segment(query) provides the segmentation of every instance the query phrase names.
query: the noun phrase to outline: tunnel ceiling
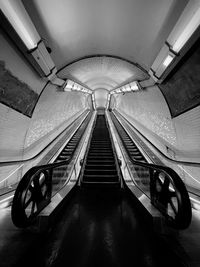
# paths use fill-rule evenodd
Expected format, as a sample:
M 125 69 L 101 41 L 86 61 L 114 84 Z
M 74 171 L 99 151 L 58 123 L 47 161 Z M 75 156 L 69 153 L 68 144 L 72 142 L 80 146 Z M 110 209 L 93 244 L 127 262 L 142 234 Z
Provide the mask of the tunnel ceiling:
M 121 85 L 130 81 L 137 80 L 143 80 L 148 79 L 148 75 L 144 71 L 133 64 L 121 59 L 108 56 L 93 56 L 95 57 L 86 58 L 73 63 L 62 69 L 57 75 L 61 78 L 68 78 L 85 85 L 89 88 L 93 90 L 102 89 L 111 90 Z
M 52 49 L 51 55 L 58 69 L 82 57 L 93 55 L 112 55 L 127 59 L 138 64 L 148 71 L 156 56 L 188 1 L 186 0 L 91 0 L 22 0 L 28 12 L 40 35 L 48 46 Z M 81 79 L 89 79 L 89 77 L 84 77 L 84 74 L 80 74 Z M 94 86 L 91 76 L 91 81 L 86 81 Z M 109 74 L 105 80 L 105 84 L 107 83 L 106 79 L 111 76 Z M 117 81 L 115 77 L 112 85 Z M 87 65 L 90 69 L 92 64 Z M 119 78 L 118 83 L 122 81 Z M 111 84 L 111 80 L 107 82 Z

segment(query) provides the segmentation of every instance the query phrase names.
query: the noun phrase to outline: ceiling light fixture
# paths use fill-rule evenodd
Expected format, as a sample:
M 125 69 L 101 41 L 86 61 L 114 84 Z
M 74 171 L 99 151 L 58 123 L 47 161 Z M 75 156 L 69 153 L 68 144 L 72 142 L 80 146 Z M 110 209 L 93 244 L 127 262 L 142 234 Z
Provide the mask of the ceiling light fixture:
M 174 56 L 173 56 L 169 54 L 170 55 L 166 55 L 168 56 L 164 59 L 163 63 L 162 63 L 165 68 L 168 67 L 173 60 L 174 58 Z
M 167 41 L 170 45 L 173 51 L 177 53 L 180 51 L 190 38 L 199 26 L 200 24 L 200 1 L 194 0 L 190 0 L 187 5 L 184 11 L 178 21 L 174 29 L 168 38 Z
M 84 87 L 81 85 L 69 79 L 68 78 L 64 85 L 64 89 L 62 90 L 67 91 L 78 91 L 89 94 L 92 94 L 92 90 L 89 89 Z
M 28 50 L 31 50 L 37 47 L 37 45 L 41 38 L 40 37 L 28 14 L 27 13 L 21 1 L 17 0 L 0 0 L 0 7 L 2 11 L 15 30 L 22 40 L 26 46 Z
M 141 89 L 141 87 L 137 81 L 133 81 L 133 82 L 127 84 L 121 87 L 115 89 L 111 91 L 110 92 L 111 96 L 113 94 L 119 93 L 122 93 L 134 91 L 137 91 Z
M 45 45 L 38 33 L 27 12 L 23 5 L 22 0 L 0 0 L 0 10 L 1 20 L 4 22 L 2 26 L 11 38 L 36 70 L 42 77 L 46 77 L 50 80 L 54 80 L 54 82 L 62 85 L 62 81 L 55 80 L 57 70 L 53 61 L 48 51 L 47 50 Z
M 190 0 L 182 13 L 180 17 L 169 36 L 166 42 L 160 51 L 153 63 L 149 72 L 149 73 L 153 78 L 156 82 L 162 82 L 167 75 L 171 69 L 169 67 L 174 63 L 178 62 L 180 57 L 179 57 L 182 49 L 190 39 L 199 26 L 200 24 L 200 0 Z M 180 55 L 183 55 L 190 46 L 186 47 L 185 52 Z

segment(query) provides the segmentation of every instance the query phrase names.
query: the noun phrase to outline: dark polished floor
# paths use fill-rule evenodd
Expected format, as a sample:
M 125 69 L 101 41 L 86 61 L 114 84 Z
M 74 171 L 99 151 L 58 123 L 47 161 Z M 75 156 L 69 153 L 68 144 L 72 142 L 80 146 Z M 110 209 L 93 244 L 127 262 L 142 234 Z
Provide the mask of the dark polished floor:
M 42 267 L 46 266 L 59 267 L 65 266 L 74 267 L 114 267 L 112 266 L 121 267 L 132 266 L 141 267 L 143 266 L 148 267 L 153 266 L 157 267 L 170 266 L 184 266 L 174 257 L 166 246 L 160 242 L 159 238 L 149 229 L 148 225 L 137 212 L 133 201 L 129 199 L 126 193 L 116 188 L 112 189 L 107 189 L 101 188 L 93 190 L 85 188 L 81 189 L 78 188 L 67 204 L 59 217 L 59 221 L 47 234 L 37 234 L 19 230 L 17 234 L 10 235 L 10 239 L 0 247 L 0 266 L 6 267 L 15 266 L 38 266 Z

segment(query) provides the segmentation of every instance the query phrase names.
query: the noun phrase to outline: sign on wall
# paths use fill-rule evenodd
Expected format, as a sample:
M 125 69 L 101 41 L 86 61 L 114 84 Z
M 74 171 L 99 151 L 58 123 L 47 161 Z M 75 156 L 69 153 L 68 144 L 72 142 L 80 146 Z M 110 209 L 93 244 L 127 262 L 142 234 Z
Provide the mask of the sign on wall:
M 159 86 L 167 101 L 171 112 L 172 117 L 175 117 L 199 105 L 200 105 L 200 41 L 199 39 L 192 48 L 181 61 L 178 65 L 176 71 L 171 75 L 161 84 Z
M 13 75 L 11 71 L 6 68 L 4 60 L 0 60 L 0 103 L 1 103 L 29 117 L 31 117 L 32 116 L 33 110 L 38 99 L 39 95 L 34 91 L 30 88 L 31 87 Z

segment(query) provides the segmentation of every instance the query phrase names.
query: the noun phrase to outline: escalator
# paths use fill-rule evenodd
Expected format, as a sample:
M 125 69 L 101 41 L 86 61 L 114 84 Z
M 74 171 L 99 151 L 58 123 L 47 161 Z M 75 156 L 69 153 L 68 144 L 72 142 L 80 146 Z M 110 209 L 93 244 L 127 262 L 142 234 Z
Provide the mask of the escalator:
M 23 177 L 19 183 L 14 195 L 11 213 L 12 219 L 14 224 L 18 227 L 23 228 L 27 227 L 33 223 L 37 218 L 38 214 L 51 202 L 51 198 L 67 183 L 69 174 L 70 168 L 68 168 L 78 147 L 82 137 L 83 136 L 92 116 L 91 111 L 89 113 L 67 143 L 62 149 L 56 157 L 53 163 L 37 166 L 30 169 Z
M 92 114 L 90 112 L 83 122 L 75 132 L 68 142 L 60 152 L 59 154 L 54 161 L 55 164 L 61 162 L 66 161 L 72 158 L 84 133 L 89 122 L 91 118 Z M 52 174 L 52 188 L 54 192 L 57 192 L 59 189 L 65 182 L 68 175 L 68 165 L 66 162 L 66 164 L 59 166 L 58 167 L 53 169 Z
M 110 114 L 110 115 L 115 126 L 115 128 L 122 142 L 123 146 L 124 147 L 129 158 L 129 159 L 133 159 L 135 161 L 144 162 L 142 163 L 147 163 L 147 161 L 143 154 L 138 147 L 134 141 L 129 135 L 127 132 L 113 113 Z M 135 173 L 134 178 L 135 182 L 139 185 L 143 192 L 145 192 L 147 187 L 149 190 L 150 184 L 149 173 L 149 169 L 144 167 L 144 166 L 139 165 L 135 165 L 133 169 Z
M 136 199 L 122 181 L 120 166 L 106 120 L 105 115 L 98 114 L 96 118 L 84 160 L 83 159 L 81 173 L 79 177 L 79 181 L 74 188 L 73 193 L 70 197 L 66 197 L 62 209 L 62 214 L 59 215 L 55 224 L 51 226 L 51 230 L 43 239 L 41 236 L 26 250 L 24 254 L 20 251 L 24 244 L 20 244 L 16 249 L 21 255 L 16 263 L 11 262 L 9 266 L 27 266 L 27 261 L 29 267 L 35 266 L 46 267 L 46 266 L 57 267 L 67 266 L 74 267 L 104 267 L 124 267 L 128 266 L 149 267 L 185 266 L 184 262 L 165 244 L 153 230 L 152 222 L 147 219 L 140 210 Z M 177 181 L 177 177 L 173 171 L 168 168 L 147 163 L 137 151 L 136 156 L 142 161 L 134 161 L 138 168 L 146 167 L 149 171 L 144 174 L 158 179 L 161 172 L 166 175 L 165 181 L 172 178 L 175 179 L 175 185 L 181 185 Z M 56 162 L 43 167 L 39 166 L 31 169 L 29 173 L 30 179 L 35 178 L 25 186 L 30 187 L 35 183 L 34 179 L 38 182 L 37 177 L 42 174 L 51 173 L 59 166 L 62 168 L 64 164 L 62 160 L 67 155 L 67 151 L 64 150 L 56 160 Z M 184 220 L 183 213 L 188 214 L 188 210 L 189 206 L 185 206 L 185 201 L 187 196 L 181 197 L 186 192 L 177 193 L 181 198 L 183 206 L 179 207 L 176 221 Z M 22 205 L 24 194 L 28 189 L 22 188 L 17 189 L 22 192 L 14 200 Z M 19 209 L 14 211 L 18 204 L 13 203 L 12 212 L 16 214 L 23 222 L 23 214 Z M 173 195 L 169 188 L 165 186 L 165 191 L 160 191 L 157 200 L 167 196 L 168 192 Z M 29 226 L 31 222 L 31 217 L 27 224 L 17 225 L 22 228 Z M 77 141 L 76 136 L 69 145 L 69 152 L 71 145 Z M 126 138 L 128 149 L 131 141 Z M 33 258 L 32 255 L 33 251 L 38 256 Z M 133 154 L 136 149 L 130 147 Z M 36 213 L 31 216 L 36 216 L 40 213 Z M 40 248 L 36 241 L 40 242 Z M 179 212 L 182 216 L 180 219 Z M 59 176 L 57 172 L 57 180 Z M 28 179 L 28 175 L 24 178 Z M 188 224 L 188 219 L 185 225 Z
M 116 157 L 108 127 L 104 115 L 97 115 L 96 120 L 83 165 L 80 177 L 81 183 L 75 187 L 73 194 L 70 198 L 66 198 L 65 203 L 62 208 L 62 214 L 60 214 L 50 233 L 44 236 L 37 237 L 24 254 L 20 252 L 21 257 L 14 264 L 10 261 L 10 266 L 34 266 L 47 267 L 45 266 L 58 267 L 66 266 L 75 267 L 124 267 L 128 266 L 149 267 L 185 266 L 167 247 L 152 230 L 151 222 L 148 227 L 146 219 L 142 218 L 140 213 L 137 209 L 137 200 L 128 193 L 126 188 L 120 187 L 120 173 L 118 169 L 119 163 Z M 20 250 L 24 245 L 19 244 L 16 251 Z M 63 158 L 59 156 L 56 165 Z M 32 257 L 33 250 L 37 257 Z M 40 244 L 38 247 L 37 239 Z
M 111 113 L 112 120 L 121 139 L 123 143 L 124 147 L 125 147 L 128 154 L 128 155 L 136 161 L 147 162 L 147 161 L 144 156 L 139 149 L 133 140 L 122 126 L 113 113 Z
M 84 170 L 82 178 L 82 186 L 95 185 L 107 185 L 112 186 L 110 185 L 116 186 L 120 185 L 120 182 L 116 164 L 117 164 L 117 160 L 113 150 L 112 144 L 109 132 L 104 115 L 97 115 L 96 121 L 91 139 L 89 148 L 85 162 L 84 166 Z

